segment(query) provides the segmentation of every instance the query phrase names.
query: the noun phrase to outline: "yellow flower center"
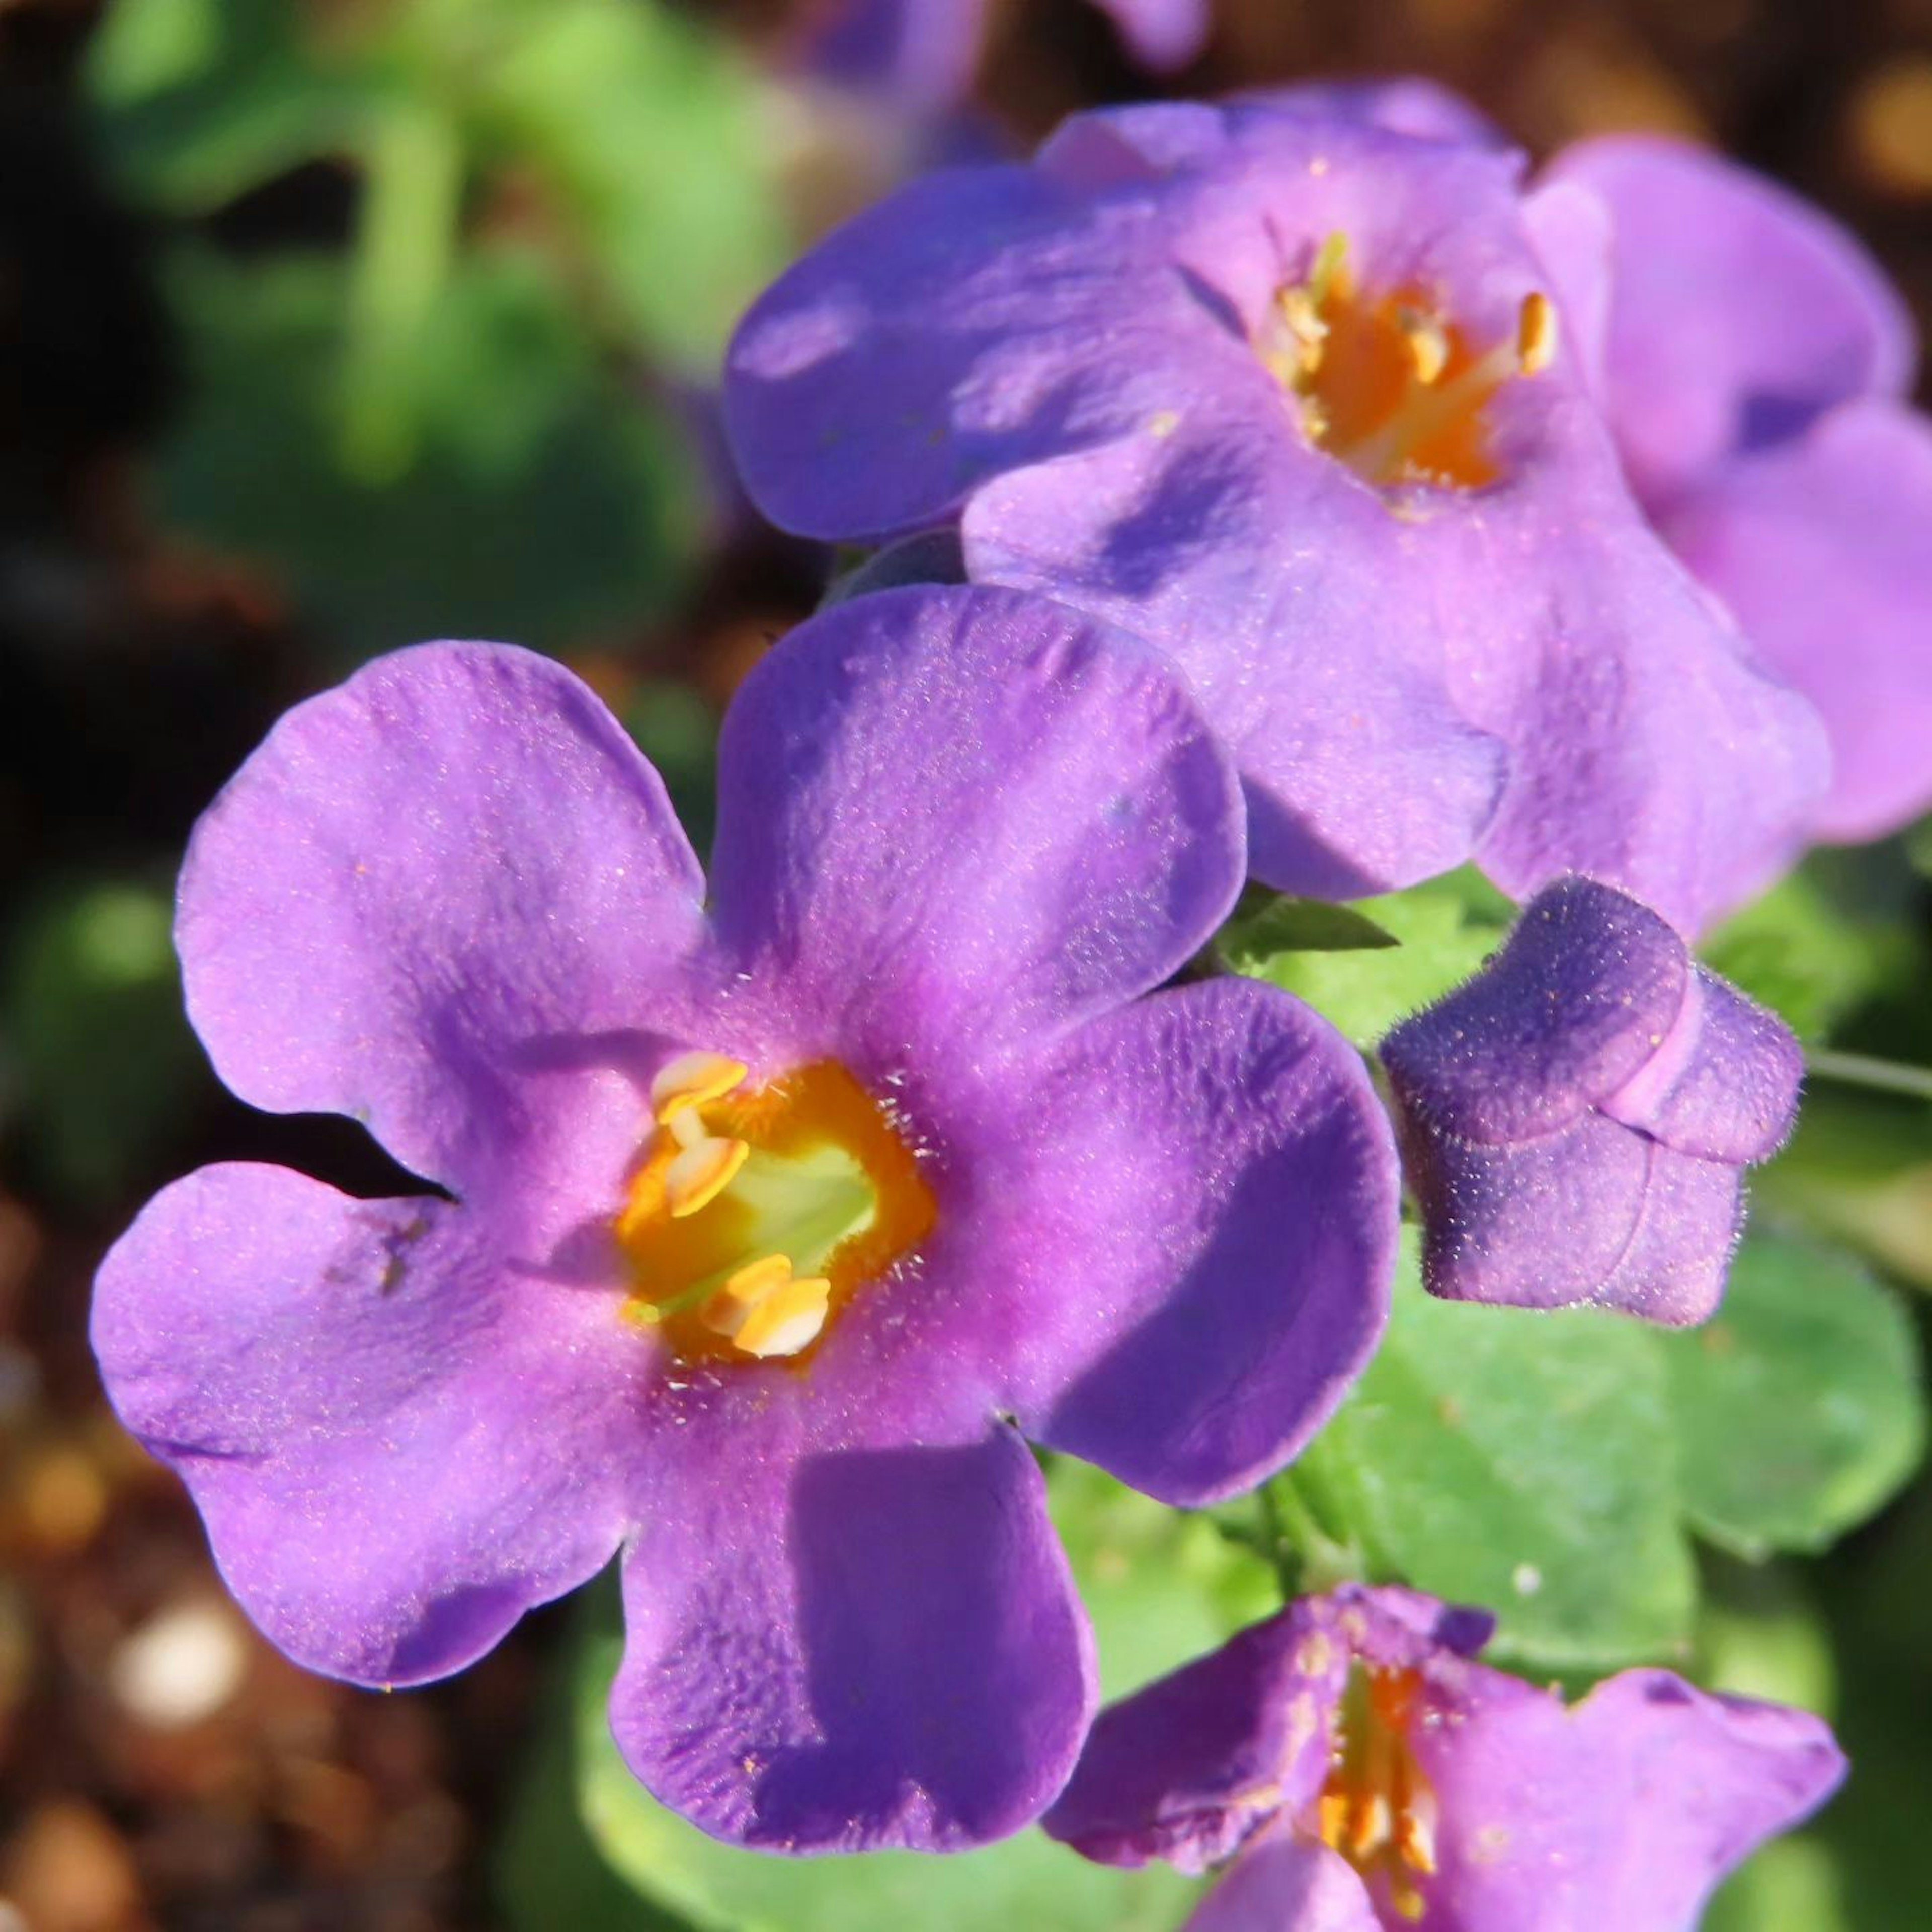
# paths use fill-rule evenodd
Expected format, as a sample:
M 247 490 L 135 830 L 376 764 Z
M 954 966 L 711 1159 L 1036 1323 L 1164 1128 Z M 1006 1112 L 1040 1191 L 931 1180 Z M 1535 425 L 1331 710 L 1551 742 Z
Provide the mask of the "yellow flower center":
M 1346 238 L 1335 234 L 1323 245 L 1306 279 L 1278 290 L 1258 346 L 1262 360 L 1292 399 L 1305 437 L 1378 488 L 1420 482 L 1469 490 L 1495 482 L 1504 473 L 1492 452 L 1487 406 L 1510 380 L 1538 375 L 1554 359 L 1558 333 L 1556 312 L 1546 295 L 1534 292 L 1522 301 L 1514 338 L 1479 352 L 1424 292 L 1406 288 L 1376 298 L 1360 291 L 1346 259 Z
M 839 1310 L 866 1283 L 884 1276 L 932 1232 L 938 1209 L 914 1154 L 884 1108 L 836 1061 L 817 1062 L 747 1093 L 742 1063 L 701 1050 L 679 1055 L 653 1081 L 650 1094 L 656 1124 L 616 1228 L 636 1283 L 627 1312 L 658 1329 L 683 1360 L 794 1358 L 813 1346 Z
M 1369 1882 L 1380 1876 L 1393 1909 L 1412 1922 L 1422 1918 L 1426 1904 L 1417 1880 L 1435 1872 L 1437 1810 L 1433 1790 L 1417 1763 L 1408 1740 L 1422 1688 L 1418 1672 L 1383 1670 L 1354 1665 L 1336 1724 L 1331 1767 L 1318 1801 L 1316 1825 L 1322 1841 L 1342 1855 Z

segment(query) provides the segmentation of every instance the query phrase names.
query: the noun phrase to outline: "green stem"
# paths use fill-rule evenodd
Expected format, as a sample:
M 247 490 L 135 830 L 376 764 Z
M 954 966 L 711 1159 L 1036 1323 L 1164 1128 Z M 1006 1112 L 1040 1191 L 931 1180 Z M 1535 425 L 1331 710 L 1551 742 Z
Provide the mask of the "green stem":
M 1813 1048 L 1806 1055 L 1808 1070 L 1816 1078 L 1932 1101 L 1932 1069 L 1899 1064 L 1864 1054 Z

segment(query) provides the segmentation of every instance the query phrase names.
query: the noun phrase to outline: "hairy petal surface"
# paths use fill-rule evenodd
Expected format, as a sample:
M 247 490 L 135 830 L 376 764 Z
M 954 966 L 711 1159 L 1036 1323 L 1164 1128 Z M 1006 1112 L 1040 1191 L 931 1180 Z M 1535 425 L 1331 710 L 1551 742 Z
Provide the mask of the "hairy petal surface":
M 560 665 L 527 651 L 493 645 L 436 644 L 389 655 L 286 715 L 196 825 L 182 879 L 177 929 L 190 1016 L 225 1084 L 245 1100 L 272 1112 L 330 1112 L 360 1118 L 404 1165 L 462 1193 L 490 1184 L 531 1128 L 529 1068 L 557 1038 L 640 1025 L 668 1004 L 700 932 L 703 878 L 656 774 L 589 688 Z
M 1234 900 L 1243 872 L 1239 793 L 1223 754 L 1162 661 L 1107 626 L 1042 600 L 962 586 L 887 592 L 826 611 L 799 630 L 746 681 L 726 723 L 720 754 L 718 829 L 713 862 L 713 922 L 725 962 L 800 1040 L 819 1036 L 874 1076 L 910 1067 L 916 1081 L 958 1089 L 987 1056 L 1037 1050 L 1052 1036 L 1161 982 L 1191 957 Z
M 1398 1175 L 1387 1123 L 1358 1058 L 1319 1016 L 1275 989 L 1232 980 L 1163 992 L 1085 1028 L 1048 1062 L 1016 1067 L 996 1088 L 971 1154 L 976 1192 L 958 1242 L 982 1282 L 972 1341 L 995 1400 L 1041 1444 L 1082 1456 L 1164 1502 L 1198 1505 L 1249 1486 L 1295 1454 L 1334 1410 L 1372 1353 L 1386 1318 L 1397 1228 Z
M 1090 1722 L 1096 1692 L 1090 1638 L 1048 1518 L 1040 1472 L 1016 1433 L 997 1424 L 964 1441 L 826 1444 L 796 1438 L 781 1424 L 712 1439 L 720 1461 L 701 1490 L 661 1502 L 641 1527 L 625 1563 L 627 1645 L 612 1704 L 614 1730 L 628 1762 L 658 1797 L 716 1835 L 776 1852 L 847 1852 L 899 1846 L 957 1850 L 1006 1835 L 1032 1820 L 1065 1779 Z
M 250 1616 L 280 1648 L 308 1666 L 366 1684 L 418 1683 L 458 1670 L 490 1648 L 524 1610 L 578 1586 L 610 1558 L 626 1528 L 626 1462 L 649 1355 L 640 1338 L 616 1322 L 611 1297 L 542 1279 L 535 1256 L 519 1262 L 514 1220 L 472 1214 L 436 1199 L 362 1202 L 280 1168 L 233 1164 L 202 1169 L 158 1195 L 108 1256 L 98 1278 L 92 1340 L 118 1413 L 146 1447 L 182 1476 L 202 1514 L 222 1574 Z
M 1851 401 L 1832 410 L 1801 434 L 1739 456 L 1702 484 L 1683 489 L 1659 512 L 1659 529 L 1695 574 L 1725 601 L 1762 658 L 1818 709 L 1832 742 L 1832 784 L 1811 821 L 1817 836 L 1856 842 L 1884 835 L 1932 805 L 1932 425 L 1924 416 L 1882 398 Z
M 1909 384 L 1914 356 L 1910 313 L 1864 248 L 1822 212 L 1752 170 L 1678 142 L 1634 135 L 1586 141 L 1564 152 L 1544 177 L 1587 188 L 1610 208 L 1613 235 L 1612 304 L 1606 362 L 1606 402 L 1634 484 L 1654 512 L 1732 455 L 1784 439 L 1833 405 L 1860 395 L 1899 395 Z

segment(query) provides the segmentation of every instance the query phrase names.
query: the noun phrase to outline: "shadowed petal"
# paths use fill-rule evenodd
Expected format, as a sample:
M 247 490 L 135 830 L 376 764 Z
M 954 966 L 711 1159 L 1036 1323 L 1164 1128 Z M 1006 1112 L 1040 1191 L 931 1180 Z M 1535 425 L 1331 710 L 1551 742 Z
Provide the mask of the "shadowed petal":
M 826 611 L 795 633 L 748 679 L 724 728 L 713 875 L 715 926 L 729 962 L 790 1013 L 795 1040 L 818 1034 L 864 1074 L 913 1065 L 923 1076 L 1038 1042 L 1160 982 L 1190 957 L 1232 903 L 1243 875 L 1239 794 L 1222 753 L 1163 662 L 1131 640 L 1061 607 L 997 590 L 930 587 L 886 592 Z
M 238 1598 L 273 1642 L 308 1666 L 368 1684 L 412 1683 L 448 1674 L 488 1650 L 524 1610 L 576 1586 L 609 1559 L 626 1526 L 623 1461 L 646 1347 L 617 1320 L 610 1299 L 514 1273 L 500 1252 L 506 1229 L 439 1200 L 358 1202 L 280 1168 L 231 1164 L 204 1169 L 163 1191 L 109 1255 L 98 1278 L 92 1337 L 106 1388 L 125 1425 L 186 1481 L 205 1520 L 218 1564 Z
M 613 1728 L 626 1760 L 657 1796 L 716 1836 L 772 1850 L 812 1852 L 904 1847 L 954 1850 L 1000 1838 L 1031 1822 L 1065 1780 L 1090 1720 L 1095 1695 L 1090 1640 L 1044 1506 L 1044 1484 L 1018 1435 L 999 1427 L 970 1444 L 759 1454 L 741 1440 L 702 1492 L 672 1498 L 640 1532 L 625 1564 L 627 1646 L 613 1696 Z
M 1164 992 L 1084 1030 L 1054 1064 L 1038 1066 L 995 1095 L 1004 1109 L 975 1150 L 979 1198 L 958 1238 L 984 1282 L 977 1334 L 959 1340 L 1033 1438 L 1093 1461 L 1163 1501 L 1196 1505 L 1247 1486 L 1292 1457 L 1333 1411 L 1372 1352 L 1385 1319 L 1396 1233 L 1397 1177 L 1388 1126 L 1358 1057 L 1320 1018 L 1276 990 L 1232 980 Z
M 558 664 L 510 646 L 439 644 L 388 656 L 286 716 L 196 826 L 181 883 L 178 931 L 190 1016 L 226 1084 L 248 1102 L 273 1112 L 331 1112 L 359 1118 L 406 1166 L 463 1192 L 490 1179 L 523 1136 L 526 1055 L 547 1040 L 649 1024 L 698 935 L 703 879 L 656 774 L 590 690 Z
M 1338 1853 L 1279 1827 L 1264 1832 L 1251 1842 L 1189 1921 L 1184 1932 L 1382 1932 L 1383 1926 L 1360 1877 Z
M 1862 245 L 1822 213 L 1766 178 L 1714 154 L 1654 137 L 1619 136 L 1580 143 L 1560 156 L 1546 178 L 1583 184 L 1606 202 L 1612 214 L 1614 260 L 1606 401 L 1637 490 L 1657 510 L 1732 452 L 1794 433 L 1824 408 L 1858 395 L 1898 394 L 1910 381 L 1913 330 L 1905 306 Z
M 1882 400 L 1844 404 L 1801 435 L 1740 458 L 1671 503 L 1660 516 L 1660 531 L 1699 578 L 1723 597 L 1764 659 L 1818 708 L 1834 754 L 1832 786 L 1812 820 L 1819 836 L 1857 842 L 1887 833 L 1932 802 L 1932 424 L 1922 415 Z

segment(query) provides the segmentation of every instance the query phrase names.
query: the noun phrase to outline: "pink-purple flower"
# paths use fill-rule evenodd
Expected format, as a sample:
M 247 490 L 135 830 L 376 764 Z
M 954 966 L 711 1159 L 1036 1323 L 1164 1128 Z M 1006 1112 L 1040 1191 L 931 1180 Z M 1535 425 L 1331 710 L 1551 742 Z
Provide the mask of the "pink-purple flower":
M 1816 836 L 1862 840 L 1894 830 L 1932 802 L 1932 422 L 1907 406 L 1916 346 L 1906 304 L 1862 246 L 1822 212 L 1768 180 L 1722 158 L 1662 140 L 1628 137 L 1586 142 L 1558 155 L 1547 178 L 1599 200 L 1609 216 L 1600 392 L 1633 485 L 1664 540 L 1736 615 L 1754 649 L 1822 714 L 1834 752 L 1832 786 L 1809 822 Z
M 1312 103 L 1167 104 L 1076 116 L 1028 165 L 956 169 L 914 182 L 823 243 L 762 298 L 739 331 L 728 360 L 727 422 L 751 494 L 775 521 L 807 536 L 872 539 L 956 521 L 970 578 L 1042 591 L 1138 630 L 1176 659 L 1243 774 L 1255 874 L 1286 889 L 1343 896 L 1427 877 L 1471 856 L 1520 896 L 1571 868 L 1616 880 L 1688 929 L 1782 866 L 1826 780 L 1823 732 L 1809 704 L 1760 670 L 1730 622 L 1648 526 L 1586 380 L 1592 318 L 1571 312 L 1600 238 L 1594 203 L 1578 190 L 1523 196 L 1516 160 L 1487 146 L 1370 124 L 1390 99 L 1322 95 Z
M 189 1484 L 228 1583 L 265 1631 L 302 1663 L 364 1684 L 412 1684 L 457 1670 L 621 1551 L 628 1636 L 611 1712 L 622 1750 L 656 1794 L 714 1834 L 786 1851 L 967 1844 L 1016 1829 L 1060 1787 L 1092 1714 L 1091 1649 L 1026 1438 L 1091 1459 L 1165 1501 L 1201 1503 L 1254 1482 L 1307 1440 L 1361 1366 L 1384 1322 L 1396 1218 L 1393 1142 L 1358 1057 L 1289 997 L 1232 980 L 1159 991 L 1226 914 L 1244 873 L 1237 783 L 1217 745 L 1160 660 L 1084 616 L 1000 591 L 880 595 L 806 626 L 752 674 L 726 722 L 708 884 L 647 764 L 589 691 L 554 662 L 490 644 L 432 644 L 380 659 L 286 716 L 200 822 L 182 875 L 178 930 L 191 1017 L 224 1080 L 260 1107 L 350 1114 L 441 1193 L 360 1201 L 279 1167 L 224 1164 L 164 1190 L 103 1264 L 92 1334 L 109 1391 L 128 1426 Z
M 1703 1321 L 1718 1306 L 1743 1216 L 1743 1168 L 1774 1153 L 1794 1121 L 1803 1065 L 1798 1045 L 1779 1019 L 1693 961 L 1672 927 L 1630 897 L 1577 877 L 1547 888 L 1526 906 L 1505 945 L 1474 979 L 1390 1034 L 1379 1048 L 1398 1108 L 1410 1182 L 1423 1214 L 1425 1285 L 1446 1298 L 1546 1308 L 1588 1301 L 1678 1325 Z
M 1195 1873 L 1233 1862 L 1189 1924 L 1193 1932 L 1688 1932 L 1717 1882 L 1766 1838 L 1790 1827 L 1820 1804 L 1843 1777 L 1844 1762 L 1823 1722 L 1796 1709 L 1704 1693 L 1663 1670 L 1633 1670 L 1600 1684 L 1578 1704 L 1474 1661 L 1493 1620 L 1403 1589 L 1348 1588 L 1301 1601 L 1102 1714 L 1067 1790 L 1043 1821 L 1048 1832 L 1094 1859 L 1124 1865 L 1162 1858 Z

